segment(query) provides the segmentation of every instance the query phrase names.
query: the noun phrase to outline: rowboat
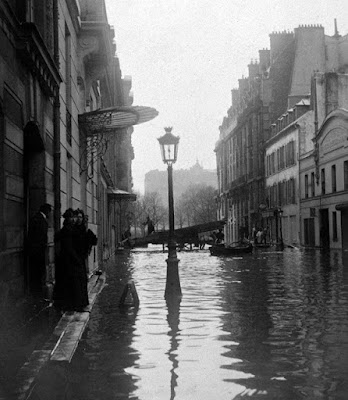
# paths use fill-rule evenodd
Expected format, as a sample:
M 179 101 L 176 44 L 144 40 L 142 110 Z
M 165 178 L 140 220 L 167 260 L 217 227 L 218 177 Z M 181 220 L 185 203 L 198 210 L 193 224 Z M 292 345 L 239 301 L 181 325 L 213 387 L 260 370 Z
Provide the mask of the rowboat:
M 251 253 L 253 248 L 252 244 L 250 243 L 241 243 L 243 244 L 237 243 L 239 244 L 232 244 L 228 245 L 222 244 L 215 244 L 213 245 L 209 248 L 211 255 L 237 255 Z

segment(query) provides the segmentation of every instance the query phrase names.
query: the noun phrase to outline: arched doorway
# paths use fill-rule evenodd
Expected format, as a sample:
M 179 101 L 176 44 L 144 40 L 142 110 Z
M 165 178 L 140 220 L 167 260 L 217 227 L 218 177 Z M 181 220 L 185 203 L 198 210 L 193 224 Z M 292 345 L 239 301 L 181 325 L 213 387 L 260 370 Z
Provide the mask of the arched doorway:
M 29 121 L 24 128 L 23 132 L 24 136 L 24 148 L 23 159 L 24 167 L 23 171 L 24 193 L 25 232 L 25 237 L 27 242 L 29 225 L 29 221 L 38 210 L 42 204 L 46 203 L 45 165 L 45 146 L 37 123 L 33 121 Z M 25 278 L 27 291 L 30 291 L 29 282 L 33 281 L 33 271 L 35 266 L 31 266 L 27 252 L 24 260 L 25 264 Z

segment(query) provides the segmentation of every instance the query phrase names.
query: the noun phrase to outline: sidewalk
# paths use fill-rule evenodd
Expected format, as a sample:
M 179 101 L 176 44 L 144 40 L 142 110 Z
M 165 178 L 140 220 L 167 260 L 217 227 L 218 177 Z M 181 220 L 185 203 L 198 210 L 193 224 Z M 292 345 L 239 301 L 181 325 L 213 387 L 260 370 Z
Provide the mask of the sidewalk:
M 54 309 L 51 304 L 42 302 L 29 311 L 31 304 L 26 304 L 26 308 L 30 316 L 25 325 L 15 333 L 12 341 L 9 333 L 7 338 L 2 335 L 3 342 L 1 347 L 7 348 L 5 355 L 1 355 L 0 360 L 2 374 L 0 382 L 0 400 L 16 399 L 21 400 L 27 399 L 36 377 L 44 365 L 50 361 L 61 361 L 70 362 L 77 347 L 79 341 L 89 320 L 90 312 L 98 295 L 105 285 L 105 274 L 97 275 L 92 275 L 88 282 L 89 302 L 89 310 L 85 312 L 67 312 L 62 315 Z M 29 330 L 31 338 L 24 338 Z M 12 392 L 11 398 L 5 395 Z

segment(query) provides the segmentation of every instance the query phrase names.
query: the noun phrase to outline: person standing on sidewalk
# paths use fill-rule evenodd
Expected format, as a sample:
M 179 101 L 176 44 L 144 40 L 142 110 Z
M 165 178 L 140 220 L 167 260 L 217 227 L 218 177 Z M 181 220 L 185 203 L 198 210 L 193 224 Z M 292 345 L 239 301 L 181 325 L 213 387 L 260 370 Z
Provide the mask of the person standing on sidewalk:
M 73 248 L 74 220 L 74 209 L 68 208 L 63 215 L 64 220 L 62 229 L 56 233 L 55 238 L 56 257 L 55 260 L 55 284 L 53 294 L 54 306 L 62 310 L 66 310 L 71 308 L 71 295 L 69 292 L 68 275 L 73 261 L 78 259 Z
M 88 293 L 87 260 L 91 247 L 97 243 L 97 239 L 93 232 L 87 228 L 85 214 L 80 208 L 74 211 L 76 222 L 74 230 L 75 232 L 73 245 L 79 259 L 79 262 L 74 265 L 71 271 L 73 274 L 73 278 L 71 282 L 73 284 L 72 291 L 74 296 L 73 300 L 75 311 L 82 311 L 85 307 L 89 305 Z
M 28 283 L 31 294 L 40 296 L 44 294 L 44 288 L 46 276 L 46 266 L 48 262 L 48 251 L 47 247 L 48 241 L 47 237 L 48 229 L 48 219 L 53 207 L 49 204 L 45 203 L 40 208 L 38 212 L 34 215 L 29 224 L 27 246 L 27 251 L 29 266 Z

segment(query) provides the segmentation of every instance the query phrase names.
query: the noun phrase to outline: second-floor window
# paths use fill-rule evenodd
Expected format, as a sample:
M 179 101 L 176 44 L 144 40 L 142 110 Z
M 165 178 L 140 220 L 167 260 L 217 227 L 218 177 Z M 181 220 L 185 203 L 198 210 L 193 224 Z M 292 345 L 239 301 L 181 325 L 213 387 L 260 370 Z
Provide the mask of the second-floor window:
M 325 168 L 322 168 L 321 171 L 321 193 L 324 194 L 326 193 L 325 188 L 326 183 L 325 180 Z
M 313 171 L 311 174 L 311 196 L 314 197 L 315 195 L 315 175 Z
M 306 173 L 305 178 L 305 198 L 308 198 L 309 196 L 309 187 L 308 180 L 308 176 Z
M 348 160 L 346 161 L 344 161 L 344 190 L 348 190 Z
M 334 241 L 337 241 L 338 239 L 337 222 L 337 212 L 335 211 L 333 212 L 332 213 L 332 237 Z
M 332 165 L 331 170 L 332 189 L 332 192 L 336 192 L 337 187 L 336 186 L 336 165 Z

